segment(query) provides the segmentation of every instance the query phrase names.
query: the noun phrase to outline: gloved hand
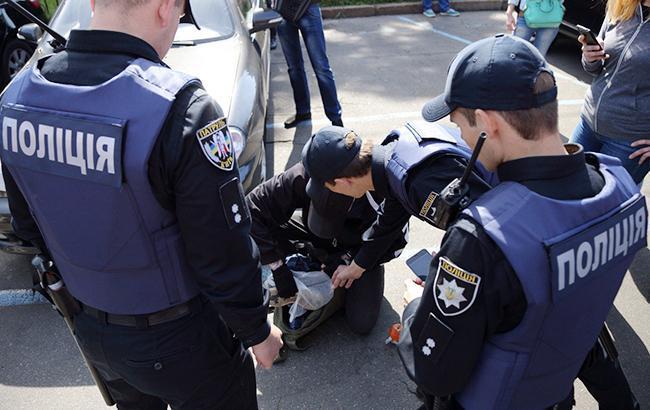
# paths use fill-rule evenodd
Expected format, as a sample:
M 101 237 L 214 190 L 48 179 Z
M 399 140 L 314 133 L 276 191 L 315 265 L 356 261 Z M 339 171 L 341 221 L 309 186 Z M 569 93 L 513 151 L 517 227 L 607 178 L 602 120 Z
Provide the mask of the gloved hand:
M 284 263 L 272 271 L 273 276 L 276 287 L 278 292 L 278 296 L 284 298 L 288 298 L 294 296 L 298 291 L 292 272 L 288 268 Z

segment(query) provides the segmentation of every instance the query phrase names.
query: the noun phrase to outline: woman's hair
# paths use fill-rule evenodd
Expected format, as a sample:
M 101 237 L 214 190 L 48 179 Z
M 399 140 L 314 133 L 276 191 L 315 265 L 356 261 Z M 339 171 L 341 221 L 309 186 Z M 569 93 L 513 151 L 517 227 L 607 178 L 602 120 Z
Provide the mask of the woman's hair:
M 614 23 L 631 19 L 635 14 L 636 8 L 640 5 L 641 0 L 608 0 L 607 5 L 607 14 L 611 22 Z

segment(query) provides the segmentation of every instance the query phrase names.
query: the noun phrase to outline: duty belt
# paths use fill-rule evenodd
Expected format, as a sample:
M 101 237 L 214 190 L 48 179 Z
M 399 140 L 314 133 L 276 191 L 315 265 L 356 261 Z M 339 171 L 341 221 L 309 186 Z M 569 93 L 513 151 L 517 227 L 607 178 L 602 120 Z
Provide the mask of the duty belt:
M 202 301 L 200 297 L 195 297 L 189 301 L 151 314 L 135 315 L 125 315 L 108 313 L 94 308 L 80 302 L 81 310 L 85 313 L 102 323 L 122 326 L 143 328 L 158 325 L 176 320 L 195 312 L 199 311 L 202 305 Z

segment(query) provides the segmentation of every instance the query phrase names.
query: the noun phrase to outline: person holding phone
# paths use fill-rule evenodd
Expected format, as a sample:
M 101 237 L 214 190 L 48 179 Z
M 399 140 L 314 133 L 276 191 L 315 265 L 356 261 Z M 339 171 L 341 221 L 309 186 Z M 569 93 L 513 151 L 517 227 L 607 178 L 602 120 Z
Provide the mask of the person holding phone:
M 508 4 L 506 12 L 506 31 L 514 35 L 532 43 L 540 52 L 544 57 L 558 33 L 559 27 L 536 28 L 532 28 L 527 25 L 524 16 L 523 10 L 526 8 L 527 0 L 508 0 Z
M 499 184 L 475 200 L 450 224 L 432 264 L 420 298 L 410 301 L 404 311 L 398 351 L 409 377 L 416 382 L 428 409 L 565 409 L 577 373 L 581 379 L 584 362 L 599 345 L 596 341 L 635 252 L 647 245 L 643 230 L 647 228 L 645 201 L 631 178 L 614 157 L 584 152 L 579 145 L 563 143 L 558 127 L 557 85 L 548 63 L 530 43 L 514 36 L 500 34 L 471 44 L 461 51 L 450 64 L 444 93 L 425 104 L 422 117 L 433 123 L 447 116 L 459 126 L 463 140 L 473 149 L 488 135 L 478 157 L 486 169 L 497 172 Z M 589 247 L 630 219 L 631 214 L 639 215 L 639 242 L 631 241 L 628 254 L 604 258 Z M 636 407 L 619 394 L 611 404 L 598 400 L 602 409 L 630 409 Z M 601 379 L 599 389 L 615 387 L 610 379 Z M 581 280 L 570 279 L 578 266 Z M 586 251 L 590 255 L 586 264 L 582 256 Z M 593 263 L 595 253 L 599 262 Z
M 597 38 L 598 44 L 589 44 L 588 38 L 582 35 L 577 39 L 582 43 L 582 64 L 584 69 L 595 77 L 585 99 L 580 120 L 573 133 L 571 141 L 582 145 L 586 151 L 599 152 L 619 158 L 636 183 L 640 184 L 650 169 L 650 121 L 650 79 L 647 75 L 647 69 L 650 65 L 650 25 L 647 20 L 650 13 L 650 0 L 609 0 L 607 6 L 607 14 Z

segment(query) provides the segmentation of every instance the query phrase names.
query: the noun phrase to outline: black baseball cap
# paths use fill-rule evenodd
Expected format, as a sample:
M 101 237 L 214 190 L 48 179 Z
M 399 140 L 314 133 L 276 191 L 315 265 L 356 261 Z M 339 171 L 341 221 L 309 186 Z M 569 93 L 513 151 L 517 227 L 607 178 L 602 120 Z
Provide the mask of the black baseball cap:
M 467 46 L 455 57 L 449 68 L 444 93 L 425 104 L 422 110 L 422 115 L 425 120 L 432 122 L 442 119 L 458 107 L 502 111 L 524 110 L 539 107 L 557 99 L 557 87 L 538 94 L 534 93 L 534 85 L 542 71 L 554 76 L 545 59 L 531 43 L 513 35 L 498 34 L 498 35 L 480 40 Z
M 201 29 L 196 20 L 193 14 L 191 6 L 191 0 L 185 0 L 184 7 L 184 14 L 181 18 L 179 23 L 187 23 L 192 24 L 199 30 Z
M 311 201 L 308 217 L 308 227 L 316 235 L 323 238 L 334 238 L 340 230 L 354 201 L 352 197 L 332 192 L 324 186 L 326 181 L 330 181 L 340 176 L 347 166 L 358 156 L 362 141 L 352 129 L 336 126 L 326 126 L 315 133 L 307 142 L 302 151 L 302 162 L 305 169 L 310 178 L 305 189 Z M 350 147 L 346 146 L 345 141 L 350 133 L 356 139 Z

